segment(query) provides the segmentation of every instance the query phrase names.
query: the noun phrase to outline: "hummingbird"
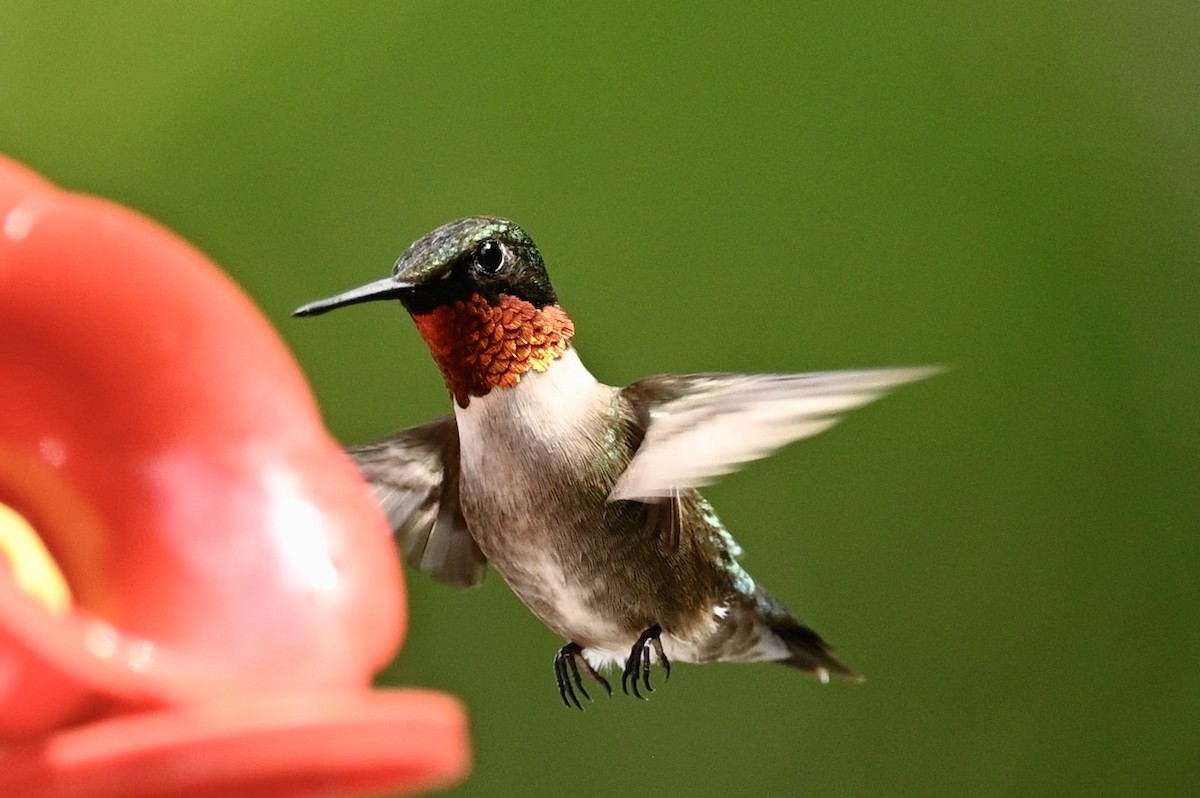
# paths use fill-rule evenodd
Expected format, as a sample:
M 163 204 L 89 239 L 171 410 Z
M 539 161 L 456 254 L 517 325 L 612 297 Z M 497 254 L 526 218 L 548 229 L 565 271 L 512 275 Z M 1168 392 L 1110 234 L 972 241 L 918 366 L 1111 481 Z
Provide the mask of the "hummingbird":
M 698 489 L 789 442 L 815 435 L 834 425 L 843 413 L 877 399 L 890 389 L 931 375 L 937 368 L 919 367 L 756 375 L 728 373 L 650 376 L 622 388 L 601 383 L 587 370 L 574 346 L 575 325 L 559 302 L 538 247 L 520 226 L 504 218 L 479 216 L 448 222 L 413 243 L 394 264 L 390 276 L 296 309 L 294 316 L 309 316 L 368 301 L 397 300 L 407 310 L 437 364 L 453 402 L 453 414 L 346 450 L 374 491 L 407 563 L 454 587 L 479 585 L 489 562 L 533 614 L 565 641 L 552 660 L 559 694 L 566 707 L 583 708 L 579 696 L 591 701 L 580 671 L 612 695 L 601 669 L 617 666 L 625 694 L 651 692 L 651 666 L 657 664 L 668 679 L 672 662 L 778 662 L 828 681 L 831 675 L 860 679 L 818 634 L 757 583 L 738 561 L 742 551 Z

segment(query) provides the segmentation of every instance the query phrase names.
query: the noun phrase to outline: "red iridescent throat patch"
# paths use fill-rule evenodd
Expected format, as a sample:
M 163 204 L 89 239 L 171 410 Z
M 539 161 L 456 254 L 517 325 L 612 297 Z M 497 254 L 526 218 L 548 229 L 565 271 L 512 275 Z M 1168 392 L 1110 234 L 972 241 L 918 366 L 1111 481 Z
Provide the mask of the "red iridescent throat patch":
M 542 372 L 565 351 L 574 332 L 573 322 L 558 305 L 548 305 L 540 309 L 528 302 L 509 295 L 501 295 L 497 305 L 491 305 L 482 296 L 474 295 L 468 299 L 457 301 L 413 318 L 443 374 L 446 384 L 459 406 L 466 407 L 471 396 L 483 396 L 496 387 L 515 387 L 523 375 L 530 370 Z

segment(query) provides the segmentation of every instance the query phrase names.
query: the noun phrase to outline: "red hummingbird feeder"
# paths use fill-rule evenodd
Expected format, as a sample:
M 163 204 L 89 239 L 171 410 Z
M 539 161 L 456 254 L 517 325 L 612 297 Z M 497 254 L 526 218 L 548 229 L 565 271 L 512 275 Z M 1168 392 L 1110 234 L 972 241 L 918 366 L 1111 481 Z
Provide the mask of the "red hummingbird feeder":
M 26 168 L 0 156 L 0 795 L 34 798 L 132 798 L 249 795 L 291 798 L 409 792 L 447 786 L 464 776 L 469 760 L 465 713 L 455 698 L 427 691 L 371 689 L 370 681 L 400 647 L 406 620 L 402 577 L 390 535 L 366 485 L 325 430 L 307 384 L 283 343 L 247 297 L 204 256 L 161 226 L 112 202 L 60 190 Z

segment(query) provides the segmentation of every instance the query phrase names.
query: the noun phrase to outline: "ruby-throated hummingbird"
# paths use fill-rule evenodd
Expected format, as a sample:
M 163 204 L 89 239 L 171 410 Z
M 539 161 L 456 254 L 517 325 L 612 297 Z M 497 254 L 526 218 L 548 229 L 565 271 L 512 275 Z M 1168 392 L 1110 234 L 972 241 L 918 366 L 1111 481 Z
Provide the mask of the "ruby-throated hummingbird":
M 297 309 L 295 315 L 306 316 L 361 302 L 396 299 L 407 309 L 440 368 L 454 401 L 454 414 L 347 450 L 375 491 L 409 563 L 454 586 L 478 585 L 489 561 L 535 615 L 566 642 L 553 661 L 563 703 L 580 707 L 580 668 L 612 694 L 600 666 L 623 665 L 623 686 L 641 697 L 639 682 L 649 691 L 651 662 L 657 662 L 669 676 L 671 662 L 776 661 L 828 680 L 830 674 L 857 676 L 833 656 L 826 642 L 763 589 L 737 562 L 741 550 L 697 488 L 796 439 L 812 436 L 832 426 L 842 413 L 876 399 L 895 386 L 929 376 L 936 368 L 903 368 L 774 375 L 715 373 L 652 376 L 620 389 L 596 381 L 571 344 L 575 326 L 558 301 L 539 252 L 526 232 L 505 218 L 470 217 L 443 225 L 412 244 L 385 279 Z

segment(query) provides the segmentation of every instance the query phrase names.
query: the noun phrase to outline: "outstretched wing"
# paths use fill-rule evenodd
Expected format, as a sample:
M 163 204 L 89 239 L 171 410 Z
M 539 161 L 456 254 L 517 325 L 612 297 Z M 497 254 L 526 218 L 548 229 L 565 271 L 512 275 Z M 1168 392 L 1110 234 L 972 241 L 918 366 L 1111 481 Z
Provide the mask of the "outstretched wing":
M 709 374 L 653 376 L 628 386 L 621 394 L 646 432 L 632 460 L 611 491 L 610 500 L 650 500 L 672 495 L 678 489 L 703 486 L 753 460 L 767 455 L 791 441 L 813 436 L 835 425 L 846 412 L 883 396 L 889 389 L 936 374 L 941 368 L 919 367 L 777 375 Z
M 409 564 L 448 584 L 463 587 L 477 585 L 482 581 L 486 567 L 486 558 L 473 539 L 462 516 L 459 504 L 459 440 L 454 416 L 446 416 L 429 423 L 408 429 L 374 442 L 351 447 L 346 450 L 374 490 L 378 501 L 399 541 L 402 553 Z

